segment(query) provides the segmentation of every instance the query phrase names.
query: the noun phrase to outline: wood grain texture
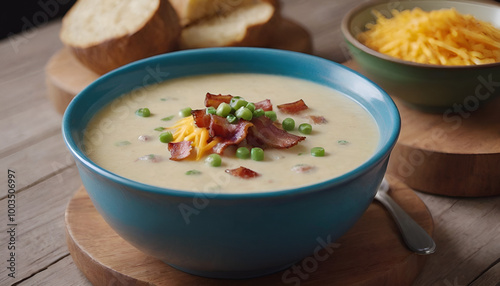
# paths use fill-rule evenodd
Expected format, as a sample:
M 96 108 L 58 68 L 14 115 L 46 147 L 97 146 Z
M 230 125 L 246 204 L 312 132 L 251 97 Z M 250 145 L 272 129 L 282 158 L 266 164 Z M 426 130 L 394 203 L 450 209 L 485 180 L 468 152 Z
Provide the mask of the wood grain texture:
M 6 285 L 19 281 L 24 277 L 28 277 L 63 257 L 67 255 L 64 237 L 64 210 L 74 191 L 81 183 L 75 166 L 72 166 L 61 172 L 61 176 L 53 176 L 25 190 L 20 190 L 16 195 L 16 231 L 17 237 L 15 255 L 18 259 L 17 264 L 16 278 L 13 279 L 6 274 L 6 267 L 1 268 L 0 285 Z M 5 223 L 0 226 L 0 241 L 5 242 L 9 241 L 7 230 L 11 227 Z M 7 210 L 7 199 L 2 199 L 0 203 L 0 210 Z M 17 177 L 21 177 L 24 171 L 17 169 Z M 60 189 L 59 186 L 65 186 L 69 189 Z M 6 245 L 2 245 L 3 250 L 7 250 Z
M 500 195 L 500 189 L 500 117 L 500 98 L 490 102 L 482 108 L 461 114 L 427 114 L 409 108 L 396 98 L 396 103 L 400 111 L 402 120 L 401 135 L 397 146 L 394 150 L 389 168 L 389 172 L 393 173 L 410 186 L 416 189 L 431 193 L 452 196 L 462 196 L 471 197 Z
M 17 189 L 20 190 L 50 177 L 55 176 L 61 181 L 63 180 L 60 172 L 66 168 L 74 165 L 74 160 L 66 148 L 62 138 L 62 135 L 58 129 L 56 132 L 49 137 L 38 140 L 34 142 L 30 145 L 12 152 L 4 157 L 0 157 L 0 166 L 6 166 L 13 170 L 22 170 L 23 175 L 19 177 L 16 183 Z M 7 176 L 0 176 L 0 185 L 6 186 L 8 180 Z M 26 164 L 26 158 L 29 158 L 30 162 L 36 162 L 36 164 Z M 1 194 L 0 197 L 3 197 L 7 194 Z M 42 169 L 40 166 L 44 166 Z
M 80 286 L 90 284 L 82 273 L 78 269 L 74 264 L 73 260 L 69 254 L 51 264 L 43 271 L 36 273 L 34 276 L 27 280 L 19 282 L 16 286 L 44 285 L 57 286 Z M 66 275 L 61 275 L 63 273 Z
M 74 96 L 99 77 L 99 74 L 92 71 L 83 65 L 68 49 L 64 48 L 53 55 L 47 64 L 45 71 L 48 96 L 57 112 L 63 114 L 67 106 Z M 284 19 L 280 19 L 278 28 L 274 30 L 274 33 L 270 47 L 274 48 L 307 53 L 312 53 L 312 40 L 310 35 L 307 30 L 292 20 Z
M 4 254 L 0 263 L 0 285 L 37 286 L 41 285 L 60 286 L 92 286 L 72 261 L 64 237 L 65 226 L 62 213 L 81 182 L 74 167 L 67 169 L 71 164 L 67 164 L 64 143 L 59 141 L 61 117 L 54 109 L 46 94 L 44 69 L 50 57 L 63 47 L 58 38 L 61 23 L 56 21 L 41 27 L 28 29 L 25 33 L 0 41 L 0 85 L 2 92 L 0 99 L 0 133 L 2 137 L 0 152 L 0 164 L 4 169 L 15 168 L 19 175 L 20 184 L 19 219 L 19 258 L 16 279 L 7 279 L 5 227 L 0 227 L 0 248 Z M 500 234 L 500 196 L 481 198 L 448 197 L 416 192 L 432 213 L 435 227 L 434 236 L 438 246 L 437 252 L 428 257 L 421 273 L 412 286 L 499 286 Z M 311 33 L 316 55 L 340 62 L 344 61 L 343 44 L 338 24 L 347 10 L 364 1 L 360 0 L 284 0 L 283 5 L 283 14 L 299 23 Z M 0 193 L 0 212 L 5 215 L 7 203 L 5 188 Z M 321 264 L 317 271 L 328 271 Z M 334 282 L 319 280 L 326 286 Z M 54 167 L 48 164 L 54 157 Z M 29 196 L 20 195 L 30 192 Z
M 470 286 L 499 286 L 500 284 L 500 261 L 496 261 L 496 263 L 490 268 L 479 278 L 473 282 Z
M 468 285 L 482 275 L 488 269 L 498 261 L 500 250 L 498 239 L 500 235 L 500 224 L 498 219 L 500 215 L 500 197 L 476 198 L 461 198 L 438 196 L 419 193 L 424 199 L 433 216 L 435 227 L 434 238 L 438 248 L 437 252 L 428 260 L 424 268 L 425 275 L 419 276 L 414 285 L 433 286 L 452 286 Z M 500 271 L 495 274 L 500 275 Z
M 66 229 L 68 246 L 75 263 L 94 285 L 108 285 L 112 282 L 136 285 L 271 285 L 290 284 L 299 281 L 303 285 L 322 285 L 326 282 L 337 285 L 411 285 L 423 266 L 427 257 L 417 255 L 406 249 L 393 220 L 382 206 L 377 203 L 373 203 L 359 222 L 344 236 L 321 253 L 323 261 L 314 260 L 313 256 L 295 265 L 302 271 L 294 272 L 293 267 L 281 272 L 259 278 L 244 280 L 224 280 L 204 278 L 184 273 L 138 251 L 122 239 L 111 229 L 97 212 L 82 186 L 66 208 Z M 427 208 L 414 192 L 399 181 L 391 180 L 391 196 L 429 233 L 433 233 L 433 220 Z
M 75 58 L 68 48 L 63 48 L 51 57 L 51 58 L 47 64 L 45 71 L 47 91 L 48 96 L 58 113 L 63 114 L 67 106 L 76 94 L 85 88 L 89 84 L 98 78 L 100 75 L 87 68 Z
M 482 108 L 456 113 L 426 113 L 407 107 L 395 94 L 391 95 L 398 108 L 401 116 L 401 132 L 397 144 L 392 153 L 388 168 L 388 172 L 396 176 L 407 185 L 415 189 L 433 194 L 452 196 L 473 197 L 500 195 L 500 130 L 500 98 L 491 101 Z M 355 62 L 350 61 L 345 64 L 351 68 L 362 71 Z

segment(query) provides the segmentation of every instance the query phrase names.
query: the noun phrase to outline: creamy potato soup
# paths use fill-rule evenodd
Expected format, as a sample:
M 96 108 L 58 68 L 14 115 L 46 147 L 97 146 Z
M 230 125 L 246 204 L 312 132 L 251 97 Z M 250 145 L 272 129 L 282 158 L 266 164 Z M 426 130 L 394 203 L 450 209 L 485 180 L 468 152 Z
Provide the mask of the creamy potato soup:
M 84 135 L 86 153 L 96 164 L 118 175 L 143 183 L 177 190 L 228 193 L 264 192 L 287 189 L 314 184 L 343 174 L 355 168 L 367 160 L 374 152 L 379 140 L 379 133 L 375 122 L 371 115 L 357 103 L 331 88 L 307 81 L 289 77 L 257 74 L 218 74 L 181 78 L 138 89 L 118 98 L 98 112 L 88 125 Z M 217 122 L 232 130 L 231 139 L 224 138 L 210 145 L 214 130 L 208 138 L 194 135 L 204 134 L 201 129 L 213 128 L 214 121 L 205 121 L 220 115 L 218 106 L 207 111 L 204 102 L 207 93 L 237 96 L 256 106 L 253 113 L 251 104 L 246 104 L 253 118 L 248 122 L 242 117 L 231 124 L 227 122 L 227 117 Z M 242 140 L 236 144 L 228 144 L 221 154 L 219 167 L 210 154 L 219 149 L 218 144 L 228 140 Z M 207 124 L 207 128 L 198 128 L 193 122 L 193 117 L 186 108 L 203 111 L 197 117 Z M 265 141 L 262 152 L 255 151 L 256 157 L 237 152 L 238 148 L 244 146 L 250 153 L 254 144 L 258 145 Z M 185 131 L 187 144 L 169 142 L 175 134 L 179 135 L 189 125 L 196 130 Z M 302 99 L 306 106 L 298 104 L 300 111 L 282 108 L 276 106 L 295 102 Z M 272 112 L 262 115 L 262 101 L 270 99 L 276 120 Z M 287 118 L 292 118 L 296 125 L 289 131 L 282 131 L 282 123 Z M 260 129 L 251 121 L 259 119 L 273 123 Z M 243 176 L 233 174 L 229 171 L 244 166 Z M 280 149 L 272 147 L 275 142 L 278 146 L 293 145 L 292 147 Z M 308 123 L 312 130 L 308 135 L 308 127 Z M 169 151 L 169 145 L 176 146 Z M 291 123 L 285 127 L 290 130 Z

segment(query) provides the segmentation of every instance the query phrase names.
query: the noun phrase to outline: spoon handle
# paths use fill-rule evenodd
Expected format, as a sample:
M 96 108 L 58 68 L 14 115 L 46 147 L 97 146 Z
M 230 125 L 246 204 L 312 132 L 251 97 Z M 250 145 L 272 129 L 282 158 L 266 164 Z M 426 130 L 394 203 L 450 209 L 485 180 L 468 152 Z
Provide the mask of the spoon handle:
M 389 195 L 383 192 L 378 192 L 375 198 L 387 208 L 395 220 L 397 225 L 401 232 L 403 239 L 408 247 L 410 249 L 416 253 L 425 255 L 434 253 L 436 246 L 434 241 L 429 234 L 408 215 Z

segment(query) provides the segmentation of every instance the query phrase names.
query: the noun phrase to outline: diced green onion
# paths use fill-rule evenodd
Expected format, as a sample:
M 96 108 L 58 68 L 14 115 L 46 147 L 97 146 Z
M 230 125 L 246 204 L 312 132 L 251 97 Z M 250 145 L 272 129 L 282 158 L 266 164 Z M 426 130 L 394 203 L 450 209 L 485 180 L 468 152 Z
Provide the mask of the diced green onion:
M 251 159 L 255 161 L 263 161 L 264 159 L 264 153 L 263 149 L 256 147 L 255 147 L 251 149 Z
M 244 107 L 240 107 L 237 111 L 236 109 L 235 115 L 237 118 L 241 118 L 241 119 L 249 121 L 252 120 L 253 114 L 248 108 Z
M 216 111 L 216 115 L 223 117 L 225 117 L 229 115 L 231 111 L 231 106 L 228 104 L 224 102 L 222 103 L 220 103 Z
M 135 114 L 138 116 L 143 117 L 149 117 L 151 114 L 149 109 L 147 108 L 138 108 L 140 109 L 136 110 Z
M 197 170 L 193 170 L 195 169 L 186 171 L 186 173 L 184 174 L 189 175 L 197 175 L 201 174 L 201 172 Z
M 205 162 L 209 165 L 213 167 L 217 167 L 221 166 L 222 160 L 220 155 L 218 154 L 211 154 L 206 158 Z
M 185 107 L 187 108 L 184 108 L 179 111 L 179 115 L 182 117 L 187 117 L 191 115 L 192 109 L 189 107 Z
M 166 128 L 162 127 L 158 127 L 153 130 L 157 131 L 162 131 Z
M 311 155 L 317 157 L 323 157 L 325 155 L 325 151 L 323 147 L 313 147 L 311 150 Z
M 159 140 L 163 143 L 168 143 L 173 141 L 174 140 L 173 135 L 171 132 L 164 132 L 159 135 Z
M 338 140 L 337 143 L 341 145 L 348 145 L 350 142 L 346 140 Z
M 248 103 L 247 101 L 240 97 L 233 97 L 230 102 L 230 106 L 233 110 L 237 110 L 242 107 L 245 107 Z
M 256 118 L 260 117 L 261 116 L 265 115 L 265 113 L 263 109 L 259 108 L 260 109 L 256 109 L 253 113 L 253 117 Z
M 298 129 L 300 133 L 304 134 L 308 135 L 306 134 L 311 134 L 312 130 L 312 128 L 311 124 L 305 123 L 303 123 L 299 125 Z
M 290 118 L 285 118 L 282 122 L 282 126 L 284 130 L 288 131 L 292 131 L 295 127 L 295 123 L 294 119 Z
M 132 144 L 130 143 L 132 142 L 128 141 L 124 140 L 126 141 L 120 141 L 115 143 L 114 145 L 118 147 L 120 146 L 124 146 Z
M 277 120 L 277 115 L 275 111 L 265 111 L 264 115 L 270 119 L 270 120 L 274 122 L 275 121 Z
M 209 107 L 207 107 L 206 110 L 206 114 L 211 114 L 215 115 L 217 111 L 216 108 L 215 108 L 211 106 Z
M 230 115 L 227 115 L 226 119 L 229 123 L 234 124 L 238 122 L 238 118 L 234 115 L 232 114 L 228 114 Z
M 250 102 L 244 107 L 248 108 L 251 112 L 254 112 L 256 107 L 255 108 L 255 104 Z
M 250 158 L 250 152 L 248 148 L 244 147 L 239 147 L 236 151 L 236 157 L 242 159 L 246 159 Z
M 170 115 L 172 116 L 165 117 L 160 120 L 164 121 L 169 121 L 173 119 L 174 117 L 174 115 Z

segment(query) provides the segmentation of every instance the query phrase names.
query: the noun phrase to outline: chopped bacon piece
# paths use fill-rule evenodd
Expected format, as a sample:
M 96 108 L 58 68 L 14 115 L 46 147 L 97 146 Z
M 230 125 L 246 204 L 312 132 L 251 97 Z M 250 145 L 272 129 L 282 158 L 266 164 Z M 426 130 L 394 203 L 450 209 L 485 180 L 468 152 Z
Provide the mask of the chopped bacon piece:
M 261 117 L 255 118 L 251 121 L 254 126 L 250 128 L 246 139 L 249 144 L 258 147 L 263 147 L 261 148 L 269 147 L 281 149 L 288 148 L 295 146 L 299 142 L 305 139 L 306 137 L 299 136 L 289 133 L 286 131 L 275 126 L 271 120 L 268 117 L 262 116 Z
M 208 107 L 212 107 L 216 108 L 218 107 L 220 103 L 224 102 L 228 104 L 229 104 L 233 96 L 231 95 L 227 95 L 217 94 L 219 95 L 209 93 L 207 92 L 205 100 L 205 106 Z
M 267 99 L 254 103 L 255 105 L 255 109 L 263 109 L 265 111 L 272 111 L 273 109 L 271 101 L 268 99 Z
M 316 116 L 312 115 L 308 117 L 312 120 L 312 122 L 315 124 L 324 124 L 328 122 L 323 116 Z
M 277 104 L 278 109 L 284 113 L 289 114 L 295 114 L 301 111 L 308 109 L 308 107 L 302 99 L 299 100 L 291 103 L 289 103 L 278 105 Z
M 207 128 L 209 127 L 211 122 L 211 117 L 209 113 L 208 115 L 204 109 L 196 109 L 198 110 L 193 110 L 191 113 L 195 122 L 196 126 L 200 128 Z
M 248 133 L 248 129 L 254 125 L 250 122 L 245 120 L 240 120 L 237 124 L 232 124 L 227 121 L 226 118 L 215 115 L 210 114 L 206 114 L 205 110 L 195 110 L 191 112 L 198 128 L 208 128 L 210 137 L 218 137 L 222 139 L 222 141 L 216 144 L 213 148 L 214 152 L 221 154 L 227 146 L 239 144 L 241 142 L 245 139 Z
M 226 169 L 225 172 L 233 176 L 238 177 L 245 179 L 248 179 L 260 176 L 260 174 L 250 169 L 240 166 L 239 168 L 233 169 Z
M 245 120 L 241 120 L 234 124 L 229 123 L 225 118 L 215 115 L 211 115 L 212 120 L 210 124 L 209 131 L 210 136 L 222 138 L 222 141 L 216 144 L 213 148 L 214 152 L 220 154 L 224 151 L 226 147 L 230 145 L 234 145 L 238 144 L 244 140 L 247 136 L 249 128 L 254 125 L 250 122 Z
M 180 142 L 172 142 L 168 143 L 168 150 L 170 151 L 171 155 L 171 156 L 170 160 L 179 161 L 188 157 L 191 155 L 192 148 L 191 144 L 193 143 L 190 141 L 182 141 Z

